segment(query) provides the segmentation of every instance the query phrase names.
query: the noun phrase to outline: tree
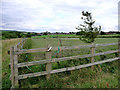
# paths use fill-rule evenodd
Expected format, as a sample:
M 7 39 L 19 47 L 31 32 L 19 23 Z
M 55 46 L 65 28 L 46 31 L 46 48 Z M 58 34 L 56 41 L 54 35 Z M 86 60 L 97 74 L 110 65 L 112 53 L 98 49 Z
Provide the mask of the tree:
M 82 35 L 82 31 L 80 31 L 75 34 L 77 35 Z
M 48 35 L 48 33 L 46 32 L 44 32 L 43 35 Z
M 106 35 L 106 34 L 103 30 L 102 32 L 101 30 L 100 35 Z
M 80 36 L 80 40 L 81 40 L 88 43 L 94 42 L 95 39 L 100 32 L 101 28 L 101 26 L 99 26 L 99 28 L 94 25 L 95 22 L 92 18 L 92 17 L 91 13 L 82 11 L 83 18 L 82 16 L 81 19 L 84 20 L 84 24 L 81 24 L 75 28 L 79 30 L 80 30 L 81 34 Z
M 31 37 L 31 33 L 29 31 L 26 36 L 27 37 Z

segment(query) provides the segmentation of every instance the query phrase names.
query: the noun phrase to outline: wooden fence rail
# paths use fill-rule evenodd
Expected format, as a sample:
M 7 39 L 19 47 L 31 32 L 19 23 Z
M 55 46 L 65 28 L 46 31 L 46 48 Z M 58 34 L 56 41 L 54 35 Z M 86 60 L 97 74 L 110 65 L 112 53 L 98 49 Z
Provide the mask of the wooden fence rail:
M 118 50 L 112 50 L 114 51 L 109 51 L 105 52 L 97 53 L 93 55 L 89 54 L 85 55 L 80 55 L 67 57 L 60 58 L 56 58 L 43 60 L 38 61 L 26 62 L 17 64 L 18 67 L 22 67 L 35 65 L 40 64 L 51 63 L 49 62 L 53 63 L 51 62 L 57 62 L 70 60 L 80 58 L 85 58 L 89 57 L 102 55 L 114 53 L 118 52 Z
M 50 74 L 55 73 L 67 71 L 69 71 L 82 68 L 91 66 L 100 64 L 108 62 L 111 62 L 119 59 L 119 57 L 114 58 L 106 60 L 105 60 L 94 62 L 94 57 L 96 56 L 109 54 L 114 53 L 119 53 L 120 51 L 118 50 L 107 51 L 105 52 L 95 53 L 95 48 L 99 46 L 106 46 L 113 45 L 117 45 L 118 43 L 101 44 L 84 45 L 76 46 L 72 46 L 66 47 L 66 46 L 59 48 L 62 50 L 73 49 L 84 48 L 88 47 L 91 48 L 91 54 L 83 55 L 72 56 L 68 57 L 56 58 L 51 58 L 51 50 L 58 50 L 58 47 L 53 47 L 53 48 L 49 46 L 50 47 L 45 48 L 29 49 L 24 49 L 24 50 L 22 49 L 25 42 L 25 40 L 21 40 L 23 41 L 19 43 L 15 46 L 10 49 L 10 53 L 11 67 L 11 79 L 13 89 L 14 87 L 19 85 L 18 82 L 18 80 L 23 79 L 30 77 L 35 77 L 43 75 L 47 75 L 46 78 L 48 79 L 50 78 Z M 86 57 L 91 57 L 91 63 L 77 66 L 64 68 L 52 70 L 51 67 L 53 66 L 51 66 L 52 64 L 51 63 L 57 62 L 70 60 L 74 59 L 83 58 L 88 58 Z M 18 56 L 19 54 L 28 53 L 33 53 L 36 52 L 46 52 L 45 57 L 46 55 L 46 59 L 45 60 L 35 61 L 20 63 L 18 63 Z M 18 75 L 18 68 L 23 67 L 35 65 L 39 65 L 37 64 L 46 64 L 46 71 L 34 73 L 25 74 L 21 75 Z
M 42 52 L 46 52 L 46 48 L 38 48 L 34 49 L 30 49 L 18 50 L 14 53 L 17 54 L 29 53 Z M 84 48 L 88 47 L 92 47 L 92 45 L 82 45 L 78 46 L 71 46 L 65 47 L 67 46 L 63 46 L 59 49 L 63 50 L 72 49 Z M 95 47 L 102 46 L 104 46 L 115 45 L 119 43 L 110 43 L 108 44 L 95 44 Z M 58 47 L 53 47 L 52 50 L 58 50 Z
M 74 70 L 77 69 L 83 68 L 91 66 L 100 64 L 108 62 L 111 62 L 119 59 L 118 58 L 117 56 L 116 58 L 105 60 L 92 63 L 82 65 L 71 67 L 64 68 L 60 69 L 50 70 L 52 71 L 46 71 L 34 73 L 25 74 L 23 75 L 19 75 L 19 79 L 24 79 L 30 77 L 35 77 L 49 74 L 61 72 Z

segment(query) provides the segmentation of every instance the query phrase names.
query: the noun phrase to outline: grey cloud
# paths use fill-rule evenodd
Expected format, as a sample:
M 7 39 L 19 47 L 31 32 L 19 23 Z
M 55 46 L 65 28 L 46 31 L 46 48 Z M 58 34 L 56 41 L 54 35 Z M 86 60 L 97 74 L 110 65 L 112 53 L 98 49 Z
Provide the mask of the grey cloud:
M 6 2 L 3 0 L 2 1 L 2 23 L 3 23 L 2 27 L 5 28 L 17 29 L 33 31 L 47 31 L 45 30 L 54 31 L 69 31 L 73 29 L 74 27 L 71 23 L 71 26 L 70 23 L 72 20 L 74 18 L 79 15 L 81 15 L 81 11 L 83 10 L 88 11 L 86 10 L 92 11 L 93 9 L 93 13 L 96 15 L 96 19 L 103 19 L 103 21 L 105 17 L 108 18 L 106 17 L 116 18 L 117 11 L 113 9 L 115 9 L 116 8 L 111 8 L 111 10 L 106 11 L 102 13 L 102 15 L 99 14 L 99 12 L 100 8 L 102 12 L 102 7 L 98 8 L 99 7 L 90 6 L 86 6 L 81 4 L 75 5 L 73 5 L 65 3 L 56 3 L 52 1 L 51 2 L 47 0 L 40 2 L 44 2 L 47 6 L 45 7 L 39 6 L 39 5 L 35 7 L 35 6 L 33 7 L 26 4 L 25 5 L 23 0 L 23 3 L 17 3 L 17 0 L 16 1 L 14 0 L 11 2 L 9 2 L 6 0 Z M 58 25 L 62 28 L 56 29 L 54 27 L 50 27 L 50 25 L 54 25 L 58 19 L 64 19 L 68 22 L 63 22 L 60 20 L 61 22 L 57 22 L 57 26 Z M 31 29 L 31 25 L 34 24 L 33 27 L 36 23 L 37 25 L 35 29 Z M 42 27 L 38 25 L 43 25 L 45 24 L 49 24 L 48 27 Z M 99 5 L 99 3 L 104 3 L 103 1 L 99 1 L 101 2 L 96 1 L 97 5 Z M 65 23 L 69 24 L 70 26 L 66 26 L 63 24 L 60 23 Z M 94 9 L 98 11 L 94 13 Z M 97 22 L 97 24 L 101 23 L 103 22 Z M 26 22 L 28 26 L 25 26 Z M 68 20 L 66 19 L 71 19 L 71 21 Z M 107 4 L 106 1 L 105 3 Z M 28 2 L 30 2 L 29 0 Z M 70 29 L 71 27 L 72 29 Z M 49 11 L 50 10 L 52 11 Z M 51 23 L 53 24 L 50 24 Z

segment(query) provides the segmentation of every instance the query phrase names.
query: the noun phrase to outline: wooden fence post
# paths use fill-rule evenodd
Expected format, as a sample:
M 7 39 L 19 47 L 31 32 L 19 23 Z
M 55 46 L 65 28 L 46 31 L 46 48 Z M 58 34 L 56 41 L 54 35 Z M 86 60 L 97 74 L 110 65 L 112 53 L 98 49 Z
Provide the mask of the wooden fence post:
M 21 50 L 20 49 L 20 41 L 18 45 L 17 43 L 17 49 Z
M 14 47 L 11 47 L 10 50 L 10 56 L 11 68 L 11 78 L 10 76 L 12 87 L 10 88 L 14 88 L 15 86 L 15 80 L 14 75 L 15 77 L 14 72 Z
M 22 39 L 21 46 L 21 50 L 23 47 L 23 41 Z
M 18 54 L 14 55 L 14 68 L 15 80 L 15 87 L 18 87 L 18 66 L 17 68 L 18 60 L 18 55 L 16 55 Z M 14 52 L 18 49 L 17 46 L 18 45 L 14 46 Z
M 118 58 L 119 56 L 118 61 L 118 70 L 120 70 L 120 37 L 118 40 Z M 118 72 L 119 77 L 118 78 L 119 82 L 117 83 L 120 85 L 120 72 Z M 120 86 L 118 87 L 120 88 Z
M 94 56 L 93 56 L 95 53 L 95 46 L 94 42 L 92 42 L 91 53 L 92 57 L 91 55 L 91 63 L 94 63 Z M 94 68 L 94 66 L 91 66 L 92 71 Z
M 118 53 L 119 61 L 118 62 L 120 62 L 120 38 L 118 41 Z M 120 64 L 120 63 L 119 63 L 119 64 Z
M 52 53 L 50 49 L 49 51 L 47 50 L 51 47 L 48 47 L 45 55 L 46 55 L 46 59 L 51 59 L 51 55 Z M 51 62 L 48 62 L 46 65 L 46 71 L 50 71 L 51 69 Z M 50 79 L 50 75 L 49 73 L 46 77 L 46 79 Z

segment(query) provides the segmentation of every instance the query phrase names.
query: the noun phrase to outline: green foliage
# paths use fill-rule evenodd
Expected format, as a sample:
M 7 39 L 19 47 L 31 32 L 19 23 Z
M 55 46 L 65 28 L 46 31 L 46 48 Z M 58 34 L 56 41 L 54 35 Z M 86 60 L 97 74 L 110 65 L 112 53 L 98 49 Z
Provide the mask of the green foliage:
M 91 13 L 87 12 L 82 11 L 84 12 L 82 12 L 83 17 L 80 18 L 83 20 L 84 20 L 84 26 L 83 24 L 79 24 L 81 25 L 75 28 L 79 30 L 80 30 L 81 35 L 80 36 L 80 40 L 84 41 L 88 43 L 94 42 L 95 39 L 98 35 L 101 29 L 101 26 L 99 26 L 99 28 L 95 26 L 94 25 L 95 22 L 92 18 Z
M 42 83 L 43 86 L 40 85 L 42 89 L 43 88 L 61 88 L 63 84 L 63 79 L 59 78 L 60 77 L 56 74 L 50 76 L 52 77 L 48 80 L 47 79 L 43 85 Z M 57 84 L 56 85 L 56 83 L 57 83 Z
M 34 33 L 26 32 L 12 31 L 7 31 L 3 30 L 2 33 L 2 40 L 14 38 L 22 38 L 34 36 L 37 34 Z
M 23 47 L 23 49 L 31 49 L 32 45 L 32 39 L 30 38 L 28 38 Z
M 29 32 L 25 35 L 28 37 L 31 37 L 31 34 Z
M 3 39 L 8 38 L 8 39 L 13 38 L 18 38 L 17 34 L 15 33 L 17 32 L 8 31 L 4 32 L 6 31 L 2 32 Z
M 21 54 L 19 57 L 19 63 L 22 62 L 26 62 L 34 60 L 33 59 L 33 57 L 31 53 L 27 53 L 25 54 Z M 32 43 L 32 42 L 31 38 L 28 38 L 25 43 L 23 47 L 23 49 L 31 49 Z M 26 72 L 30 72 L 30 68 L 28 67 L 24 67 L 19 69 L 19 73 Z
M 48 33 L 46 32 L 44 32 L 43 35 L 48 35 Z
M 103 30 L 102 32 L 101 30 L 100 35 L 106 35 L 106 34 Z
M 11 74 L 9 65 L 10 63 L 10 56 L 7 52 L 10 48 L 11 47 L 15 45 L 22 40 L 20 39 L 13 39 L 9 40 L 2 40 L 2 53 L 1 52 L 0 54 L 2 54 L 2 60 L 1 59 L 2 63 L 2 69 L 1 67 L 2 71 L 1 69 L 2 73 L 2 77 L 1 75 L 2 81 L 2 86 L 3 90 L 5 88 L 10 88 L 11 87 L 10 74 Z M 0 55 L 0 56 L 1 56 L 1 55 Z
M 32 60 L 32 54 L 30 53 L 25 53 L 27 54 L 22 54 L 21 53 L 19 62 L 30 61 Z M 32 42 L 31 38 L 28 38 L 25 43 L 23 47 L 23 49 L 31 49 L 32 43 Z

